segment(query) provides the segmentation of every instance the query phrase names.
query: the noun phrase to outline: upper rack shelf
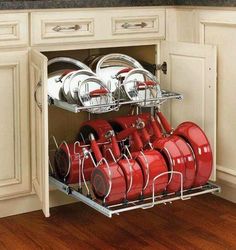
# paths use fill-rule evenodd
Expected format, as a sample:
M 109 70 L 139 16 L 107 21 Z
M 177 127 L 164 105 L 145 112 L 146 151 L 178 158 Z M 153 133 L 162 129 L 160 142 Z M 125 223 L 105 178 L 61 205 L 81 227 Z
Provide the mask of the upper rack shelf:
M 93 109 L 102 107 L 105 108 L 110 108 L 109 112 L 110 111 L 118 110 L 121 106 L 128 105 L 137 105 L 141 103 L 149 102 L 153 103 L 153 106 L 161 105 L 162 104 L 166 101 L 175 99 L 176 100 L 183 100 L 183 95 L 178 93 L 169 91 L 161 90 L 161 97 L 157 98 L 149 98 L 145 100 L 139 100 L 135 101 L 129 100 L 119 99 L 121 100 L 116 100 L 114 103 L 100 104 L 88 106 L 82 106 L 78 104 L 71 104 L 65 101 L 57 100 L 58 99 L 53 99 L 50 97 L 48 97 L 48 101 L 49 105 L 53 105 L 59 108 L 75 113 L 79 113 L 83 111 L 87 111 L 88 112 Z

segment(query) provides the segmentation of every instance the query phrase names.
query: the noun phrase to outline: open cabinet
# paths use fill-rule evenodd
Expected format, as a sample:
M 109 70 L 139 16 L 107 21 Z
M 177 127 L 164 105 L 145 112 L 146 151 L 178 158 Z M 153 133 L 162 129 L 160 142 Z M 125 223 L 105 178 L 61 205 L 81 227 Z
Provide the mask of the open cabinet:
M 167 63 L 167 75 L 158 70 L 158 77 L 160 80 L 161 88 L 176 91 L 183 94 L 184 98 L 183 102 L 173 101 L 163 106 L 163 110 L 170 119 L 173 126 L 187 120 L 191 120 L 199 124 L 206 133 L 211 143 L 215 160 L 216 116 L 216 48 L 213 46 L 182 43 L 171 43 L 163 41 L 156 44 L 137 46 L 122 47 L 122 44 L 115 44 L 109 48 L 104 48 L 93 50 L 87 49 L 70 51 L 46 52 L 40 52 L 32 49 L 30 53 L 30 72 L 31 90 L 32 144 L 33 179 L 33 185 L 42 205 L 42 210 L 47 218 L 49 214 L 49 158 L 48 154 L 49 146 L 49 141 L 51 134 L 55 135 L 58 141 L 69 140 L 74 137 L 79 125 L 89 117 L 84 111 L 76 114 L 61 109 L 53 106 L 48 107 L 47 83 L 47 63 L 48 59 L 56 56 L 67 55 L 71 55 L 81 60 L 87 56 L 94 53 L 102 53 L 104 54 L 113 52 L 122 53 L 132 56 L 138 60 L 142 60 L 154 64 Z M 71 190 L 65 185 L 52 180 L 53 183 L 59 186 L 62 191 L 73 196 L 109 217 L 120 212 L 126 211 L 131 209 L 117 211 L 113 212 L 106 208 L 95 204 L 88 198 Z M 215 181 L 215 174 L 216 170 L 214 165 L 211 180 Z M 115 111 L 103 117 L 118 115 Z M 121 113 L 127 113 L 129 109 L 125 108 L 120 110 Z M 212 192 L 218 190 L 216 187 L 207 191 Z M 183 198 L 183 197 L 181 195 L 176 199 Z

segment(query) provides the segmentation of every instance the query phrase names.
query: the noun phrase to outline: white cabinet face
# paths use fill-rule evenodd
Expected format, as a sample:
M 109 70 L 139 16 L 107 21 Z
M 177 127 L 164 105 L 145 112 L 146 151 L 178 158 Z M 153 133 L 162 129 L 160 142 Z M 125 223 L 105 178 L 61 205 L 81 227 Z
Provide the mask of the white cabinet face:
M 207 44 L 214 44 L 217 46 L 218 58 L 218 72 L 217 111 L 217 167 L 219 171 L 220 178 L 224 179 L 232 183 L 236 183 L 236 163 L 235 144 L 234 140 L 236 137 L 236 100 L 235 96 L 236 88 L 236 72 L 235 68 L 236 48 L 236 18 L 235 11 L 201 11 L 199 14 L 199 37 L 201 42 Z
M 0 151 L 1 166 L 0 177 L 0 199 L 4 199 L 21 196 L 31 192 L 30 160 L 30 140 L 29 101 L 28 78 L 28 50 L 23 51 L 13 52 L 0 52 L 0 107 L 1 105 L 0 113 L 1 117 L 0 130 L 0 136 L 1 140 Z
M 47 58 L 40 53 L 34 50 L 32 50 L 30 54 L 30 73 L 31 95 L 31 120 L 32 132 L 31 143 L 32 147 L 31 151 L 32 159 L 32 167 L 33 183 L 34 189 L 40 200 L 41 201 L 42 209 L 46 217 L 50 216 L 49 215 L 49 194 L 48 159 L 48 114 L 47 91 Z
M 161 46 L 162 61 L 166 61 L 168 66 L 167 75 L 162 75 L 162 87 L 183 94 L 185 100 L 181 101 L 172 101 L 169 105 L 165 107 L 167 114 L 170 118 L 172 126 L 175 127 L 179 124 L 185 121 L 192 121 L 199 125 L 205 132 L 210 140 L 211 146 L 214 152 L 214 159 L 216 154 L 215 137 L 216 139 L 216 47 L 208 45 L 200 45 L 187 43 L 169 42 L 163 42 Z M 215 163 L 214 165 L 214 170 L 210 179 L 215 180 Z

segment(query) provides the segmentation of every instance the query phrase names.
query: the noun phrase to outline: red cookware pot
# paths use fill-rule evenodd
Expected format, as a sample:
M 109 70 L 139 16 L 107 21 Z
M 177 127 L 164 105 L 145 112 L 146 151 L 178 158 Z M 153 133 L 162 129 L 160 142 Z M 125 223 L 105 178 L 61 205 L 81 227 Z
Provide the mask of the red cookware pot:
M 66 183 L 69 184 L 74 184 L 79 182 L 79 180 L 83 181 L 83 177 L 84 175 L 84 180 L 89 181 L 91 177 L 91 174 L 94 168 L 94 164 L 90 158 L 84 160 L 84 163 L 83 172 L 82 174 L 82 170 L 81 161 L 83 156 L 82 149 L 77 143 L 68 144 L 64 141 L 59 147 L 55 153 L 54 160 L 54 164 L 56 173 L 58 177 Z
M 179 149 L 182 154 L 184 160 L 185 166 L 185 173 L 183 183 L 183 187 L 184 189 L 188 189 L 192 187 L 194 182 L 196 171 L 196 164 L 194 156 L 193 151 L 189 144 L 180 137 L 172 134 L 168 137 L 166 138 L 171 138 L 171 139 L 176 145 Z M 167 122 L 164 116 L 162 115 L 160 120 L 163 127 L 167 134 L 168 134 L 172 131 L 171 127 Z M 154 127 L 155 127 L 155 123 L 159 124 L 159 122 L 153 118 L 152 117 L 152 122 Z
M 141 113 L 143 114 L 135 115 L 131 115 L 119 117 L 117 117 L 109 121 L 110 124 L 115 132 L 118 133 L 123 130 L 132 126 L 136 122 L 138 118 L 140 118 L 145 122 L 145 126 L 152 138 L 154 134 L 154 133 L 151 125 L 149 121 L 150 121 L 150 113 Z M 131 146 L 133 144 L 131 140 L 130 142 Z M 161 130 L 161 127 L 158 128 Z M 140 136 L 143 136 L 140 134 L 139 132 Z
M 210 176 L 212 171 L 213 161 L 213 156 L 210 144 L 207 137 L 203 131 L 199 126 L 192 122 L 184 122 L 177 127 L 174 132 L 169 123 L 162 113 L 159 111 L 157 114 L 160 119 L 162 120 L 167 132 L 173 132 L 174 135 L 176 135 L 182 138 L 191 146 L 194 156 L 196 164 L 196 172 L 194 181 L 193 186 L 195 187 L 200 186 L 206 184 Z
M 151 196 L 153 193 L 153 183 L 155 178 L 159 175 L 164 173 L 168 171 L 166 163 L 164 159 L 161 154 L 157 151 L 152 149 L 143 151 L 143 144 L 141 139 L 136 129 L 134 129 L 131 134 L 130 136 L 132 137 L 132 141 L 136 142 L 136 150 L 131 153 L 134 160 L 138 162 L 142 170 L 143 176 L 144 185 L 143 186 L 143 195 L 146 196 Z M 164 174 L 155 180 L 154 191 L 155 189 L 155 194 L 161 193 L 165 190 L 168 183 L 168 175 Z M 127 132 L 131 129 L 127 128 L 126 130 Z M 120 132 L 124 134 L 124 131 Z
M 155 132 L 156 139 L 153 143 L 153 147 L 161 152 L 161 153 L 164 157 L 167 163 L 169 171 L 181 172 L 184 181 L 185 177 L 185 164 L 183 156 L 181 152 L 176 144 L 175 140 L 171 138 L 167 138 L 163 137 L 162 133 L 154 121 L 153 116 L 151 119 L 151 123 L 153 127 L 153 131 Z M 167 191 L 170 192 L 176 192 L 180 190 L 181 188 L 181 174 L 171 173 L 169 176 L 169 182 L 167 187 Z
M 137 162 L 133 159 L 129 159 L 126 155 L 122 155 L 117 141 L 114 132 L 114 130 L 111 137 L 112 148 L 111 153 L 114 157 L 114 161 L 118 163 L 122 170 L 126 179 L 126 198 L 128 201 L 133 200 L 139 199 L 140 198 L 142 194 L 143 184 L 143 175 L 142 170 Z
M 95 139 L 100 146 L 103 156 L 108 160 L 112 160 L 112 159 L 110 154 L 107 154 L 107 150 L 110 149 L 111 149 L 111 143 L 107 143 L 108 141 L 108 137 L 110 137 L 110 132 L 113 130 L 110 124 L 105 120 L 99 119 L 95 119 L 97 120 L 92 120 L 84 122 L 81 127 L 80 130 L 79 134 L 77 137 L 77 139 L 81 137 L 81 134 L 84 139 L 86 143 L 90 143 L 89 142 L 88 138 L 91 133 L 95 136 Z
M 125 116 L 117 117 L 109 121 L 109 122 L 112 126 L 114 125 L 116 130 L 114 131 L 117 132 L 118 132 L 122 130 L 123 129 L 130 127 L 131 125 L 135 123 L 135 122 L 138 118 L 142 119 L 145 123 L 145 126 L 149 133 L 150 134 L 152 135 L 153 134 L 152 127 L 149 122 L 150 120 L 151 114 L 149 113 L 140 113 L 142 114 L 134 115 L 129 115 Z M 160 127 L 158 123 L 157 126 L 159 126 L 159 129 L 162 130 L 161 125 Z
M 95 120 L 90 120 L 83 123 L 80 129 L 80 131 L 78 135 L 77 134 L 77 139 L 80 139 L 81 141 L 81 134 L 85 140 L 86 143 L 90 143 L 89 142 L 88 138 L 91 133 L 95 136 L 95 140 L 104 141 L 104 143 L 107 139 L 106 136 L 107 132 L 112 130 L 112 128 L 110 124 L 105 120 L 99 119 L 93 119 Z
M 95 139 L 93 135 L 89 135 L 91 143 L 91 148 L 95 156 L 98 163 L 97 167 L 93 170 L 91 178 L 91 182 L 94 193 L 96 197 L 103 200 L 104 205 L 110 205 L 122 203 L 125 201 L 126 195 L 126 182 L 124 174 L 122 170 L 119 165 L 115 162 L 107 162 L 105 158 L 103 158 L 101 152 Z

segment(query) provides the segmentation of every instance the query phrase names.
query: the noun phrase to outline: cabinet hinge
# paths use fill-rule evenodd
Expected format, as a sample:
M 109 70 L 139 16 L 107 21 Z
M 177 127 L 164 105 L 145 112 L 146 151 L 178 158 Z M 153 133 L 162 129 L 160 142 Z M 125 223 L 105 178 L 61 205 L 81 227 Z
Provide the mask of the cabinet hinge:
M 167 74 L 167 64 L 168 63 L 164 62 L 161 64 L 157 64 L 156 66 L 156 70 L 159 71 L 161 70 L 164 74 Z

